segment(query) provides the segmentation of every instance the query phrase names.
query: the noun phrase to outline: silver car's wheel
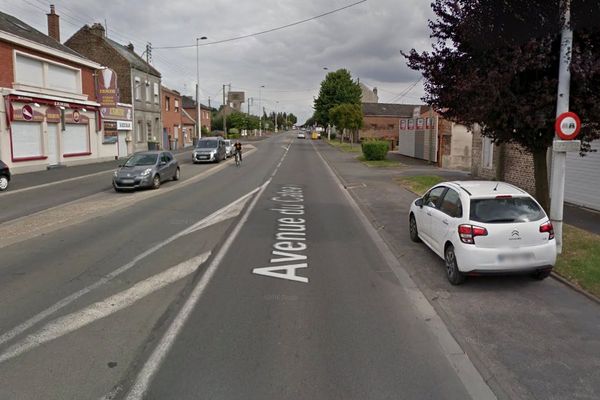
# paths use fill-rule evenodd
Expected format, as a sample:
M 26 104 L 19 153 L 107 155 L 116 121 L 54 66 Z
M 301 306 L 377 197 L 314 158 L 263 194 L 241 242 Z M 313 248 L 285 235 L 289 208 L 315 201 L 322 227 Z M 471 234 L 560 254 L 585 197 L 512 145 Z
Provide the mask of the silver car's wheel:
M 180 178 L 180 168 L 177 168 L 175 173 L 173 177 L 174 182 L 175 181 L 178 181 Z
M 0 176 L 0 191 L 5 191 L 8 187 L 9 182 L 7 177 L 5 176 Z
M 159 188 L 161 183 L 160 178 L 160 177 L 158 174 L 154 176 L 153 180 L 153 184 L 152 188 L 154 189 L 158 189 Z

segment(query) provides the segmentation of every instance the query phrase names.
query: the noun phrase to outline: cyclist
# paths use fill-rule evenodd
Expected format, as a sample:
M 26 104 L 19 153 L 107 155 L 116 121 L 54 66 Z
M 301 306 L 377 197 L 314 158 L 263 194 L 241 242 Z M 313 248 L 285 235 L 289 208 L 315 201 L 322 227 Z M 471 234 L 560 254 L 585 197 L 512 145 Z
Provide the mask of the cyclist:
M 237 140 L 234 146 L 236 157 L 236 158 L 239 157 L 239 161 L 241 164 L 242 158 L 242 146 L 240 142 L 238 141 Z

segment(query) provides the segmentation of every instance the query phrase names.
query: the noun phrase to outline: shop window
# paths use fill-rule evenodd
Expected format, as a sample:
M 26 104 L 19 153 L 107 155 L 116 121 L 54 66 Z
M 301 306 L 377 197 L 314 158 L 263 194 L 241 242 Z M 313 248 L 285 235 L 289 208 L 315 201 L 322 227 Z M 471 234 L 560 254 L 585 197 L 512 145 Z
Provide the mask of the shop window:
M 88 141 L 89 137 L 88 132 L 88 125 L 84 124 L 65 124 L 65 129 L 62 133 L 62 146 L 64 155 L 77 154 L 85 153 L 89 152 L 89 145 Z
M 18 122 L 14 121 L 11 125 L 12 145 L 13 155 L 14 159 L 19 158 L 40 157 L 43 155 L 42 136 L 42 124 L 33 122 Z

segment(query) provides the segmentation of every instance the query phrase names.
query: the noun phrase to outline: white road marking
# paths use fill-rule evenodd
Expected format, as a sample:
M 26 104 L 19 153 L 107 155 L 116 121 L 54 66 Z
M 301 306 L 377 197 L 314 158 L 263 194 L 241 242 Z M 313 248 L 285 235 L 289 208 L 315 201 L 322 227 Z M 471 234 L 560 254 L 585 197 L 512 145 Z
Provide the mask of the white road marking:
M 140 371 L 126 398 L 128 400 L 143 399 L 154 376 L 171 348 L 177 337 L 216 271 L 222 260 L 238 235 L 261 196 L 264 191 L 270 183 L 273 177 L 280 167 L 277 166 L 269 179 L 259 188 L 258 192 L 231 234 L 227 239 L 203 275 L 201 279 L 193 289 L 189 297 L 181 309 Z M 283 160 L 289 151 L 289 146 L 281 158 L 280 165 Z
M 175 282 L 193 273 L 210 257 L 210 251 L 170 268 L 163 272 L 148 278 L 136 284 L 130 288 L 91 305 L 81 310 L 73 312 L 48 323 L 38 332 L 30 335 L 14 345 L 0 355 L 0 364 L 34 349 L 48 342 L 68 334 L 130 306 L 138 301 L 170 284 Z
M 140 261 L 149 255 L 157 251 L 177 239 L 200 229 L 209 226 L 208 221 L 220 222 L 220 218 L 216 216 L 225 214 L 233 215 L 228 211 L 230 207 L 237 209 L 242 201 L 244 202 L 261 188 L 257 188 L 233 202 L 208 216 L 195 224 L 170 237 L 164 241 L 157 244 L 135 257 L 133 260 L 111 272 L 92 284 L 62 299 L 53 305 L 22 323 L 16 327 L 0 336 L 0 345 L 12 339 L 26 330 L 70 304 L 81 297 L 103 285 L 132 268 Z
M 276 278 L 290 280 L 305 283 L 309 282 L 308 278 L 296 275 L 296 269 L 301 268 L 307 268 L 309 264 L 305 263 L 300 264 L 288 265 L 280 265 L 268 267 L 255 268 L 251 271 L 255 274 Z M 283 271 L 281 272 L 275 272 L 277 271 Z

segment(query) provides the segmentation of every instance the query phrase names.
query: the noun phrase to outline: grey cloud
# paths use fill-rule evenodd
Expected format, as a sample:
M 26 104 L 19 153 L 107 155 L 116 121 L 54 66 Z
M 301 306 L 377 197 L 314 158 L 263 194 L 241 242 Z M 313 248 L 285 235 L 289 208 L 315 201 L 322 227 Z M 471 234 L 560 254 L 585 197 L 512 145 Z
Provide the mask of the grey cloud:
M 203 102 L 211 95 L 214 104 L 220 104 L 220 85 L 231 82 L 233 88 L 247 91 L 247 97 L 258 97 L 258 86 L 265 84 L 263 106 L 272 109 L 279 100 L 279 108 L 306 118 L 312 114 L 312 98 L 318 94 L 318 87 L 325 74 L 324 65 L 330 69 L 347 68 L 364 82 L 379 86 L 382 101 L 388 101 L 418 78 L 418 74 L 408 69 L 399 52 L 413 47 L 423 50 L 430 46 L 427 19 L 431 17 L 430 2 L 425 0 L 369 0 L 363 4 L 323 18 L 283 30 L 239 41 L 200 47 L 200 83 Z M 55 0 L 57 11 L 63 17 L 61 25 L 63 41 L 84 23 L 108 21 L 109 35 L 119 42 L 133 41 L 139 54 L 148 41 L 155 47 L 194 43 L 197 36 L 208 36 L 210 41 L 246 34 L 282 25 L 349 4 L 354 0 L 274 0 L 228 1 L 151 0 L 137 1 L 115 0 Z M 193 94 L 196 77 L 196 49 L 162 50 L 153 50 L 153 63 L 162 73 L 165 84 L 188 94 Z M 19 0 L 8 0 L 2 9 L 46 32 L 45 15 L 41 10 Z M 423 94 L 419 84 L 404 100 L 414 102 Z M 257 101 L 253 111 L 258 112 Z

